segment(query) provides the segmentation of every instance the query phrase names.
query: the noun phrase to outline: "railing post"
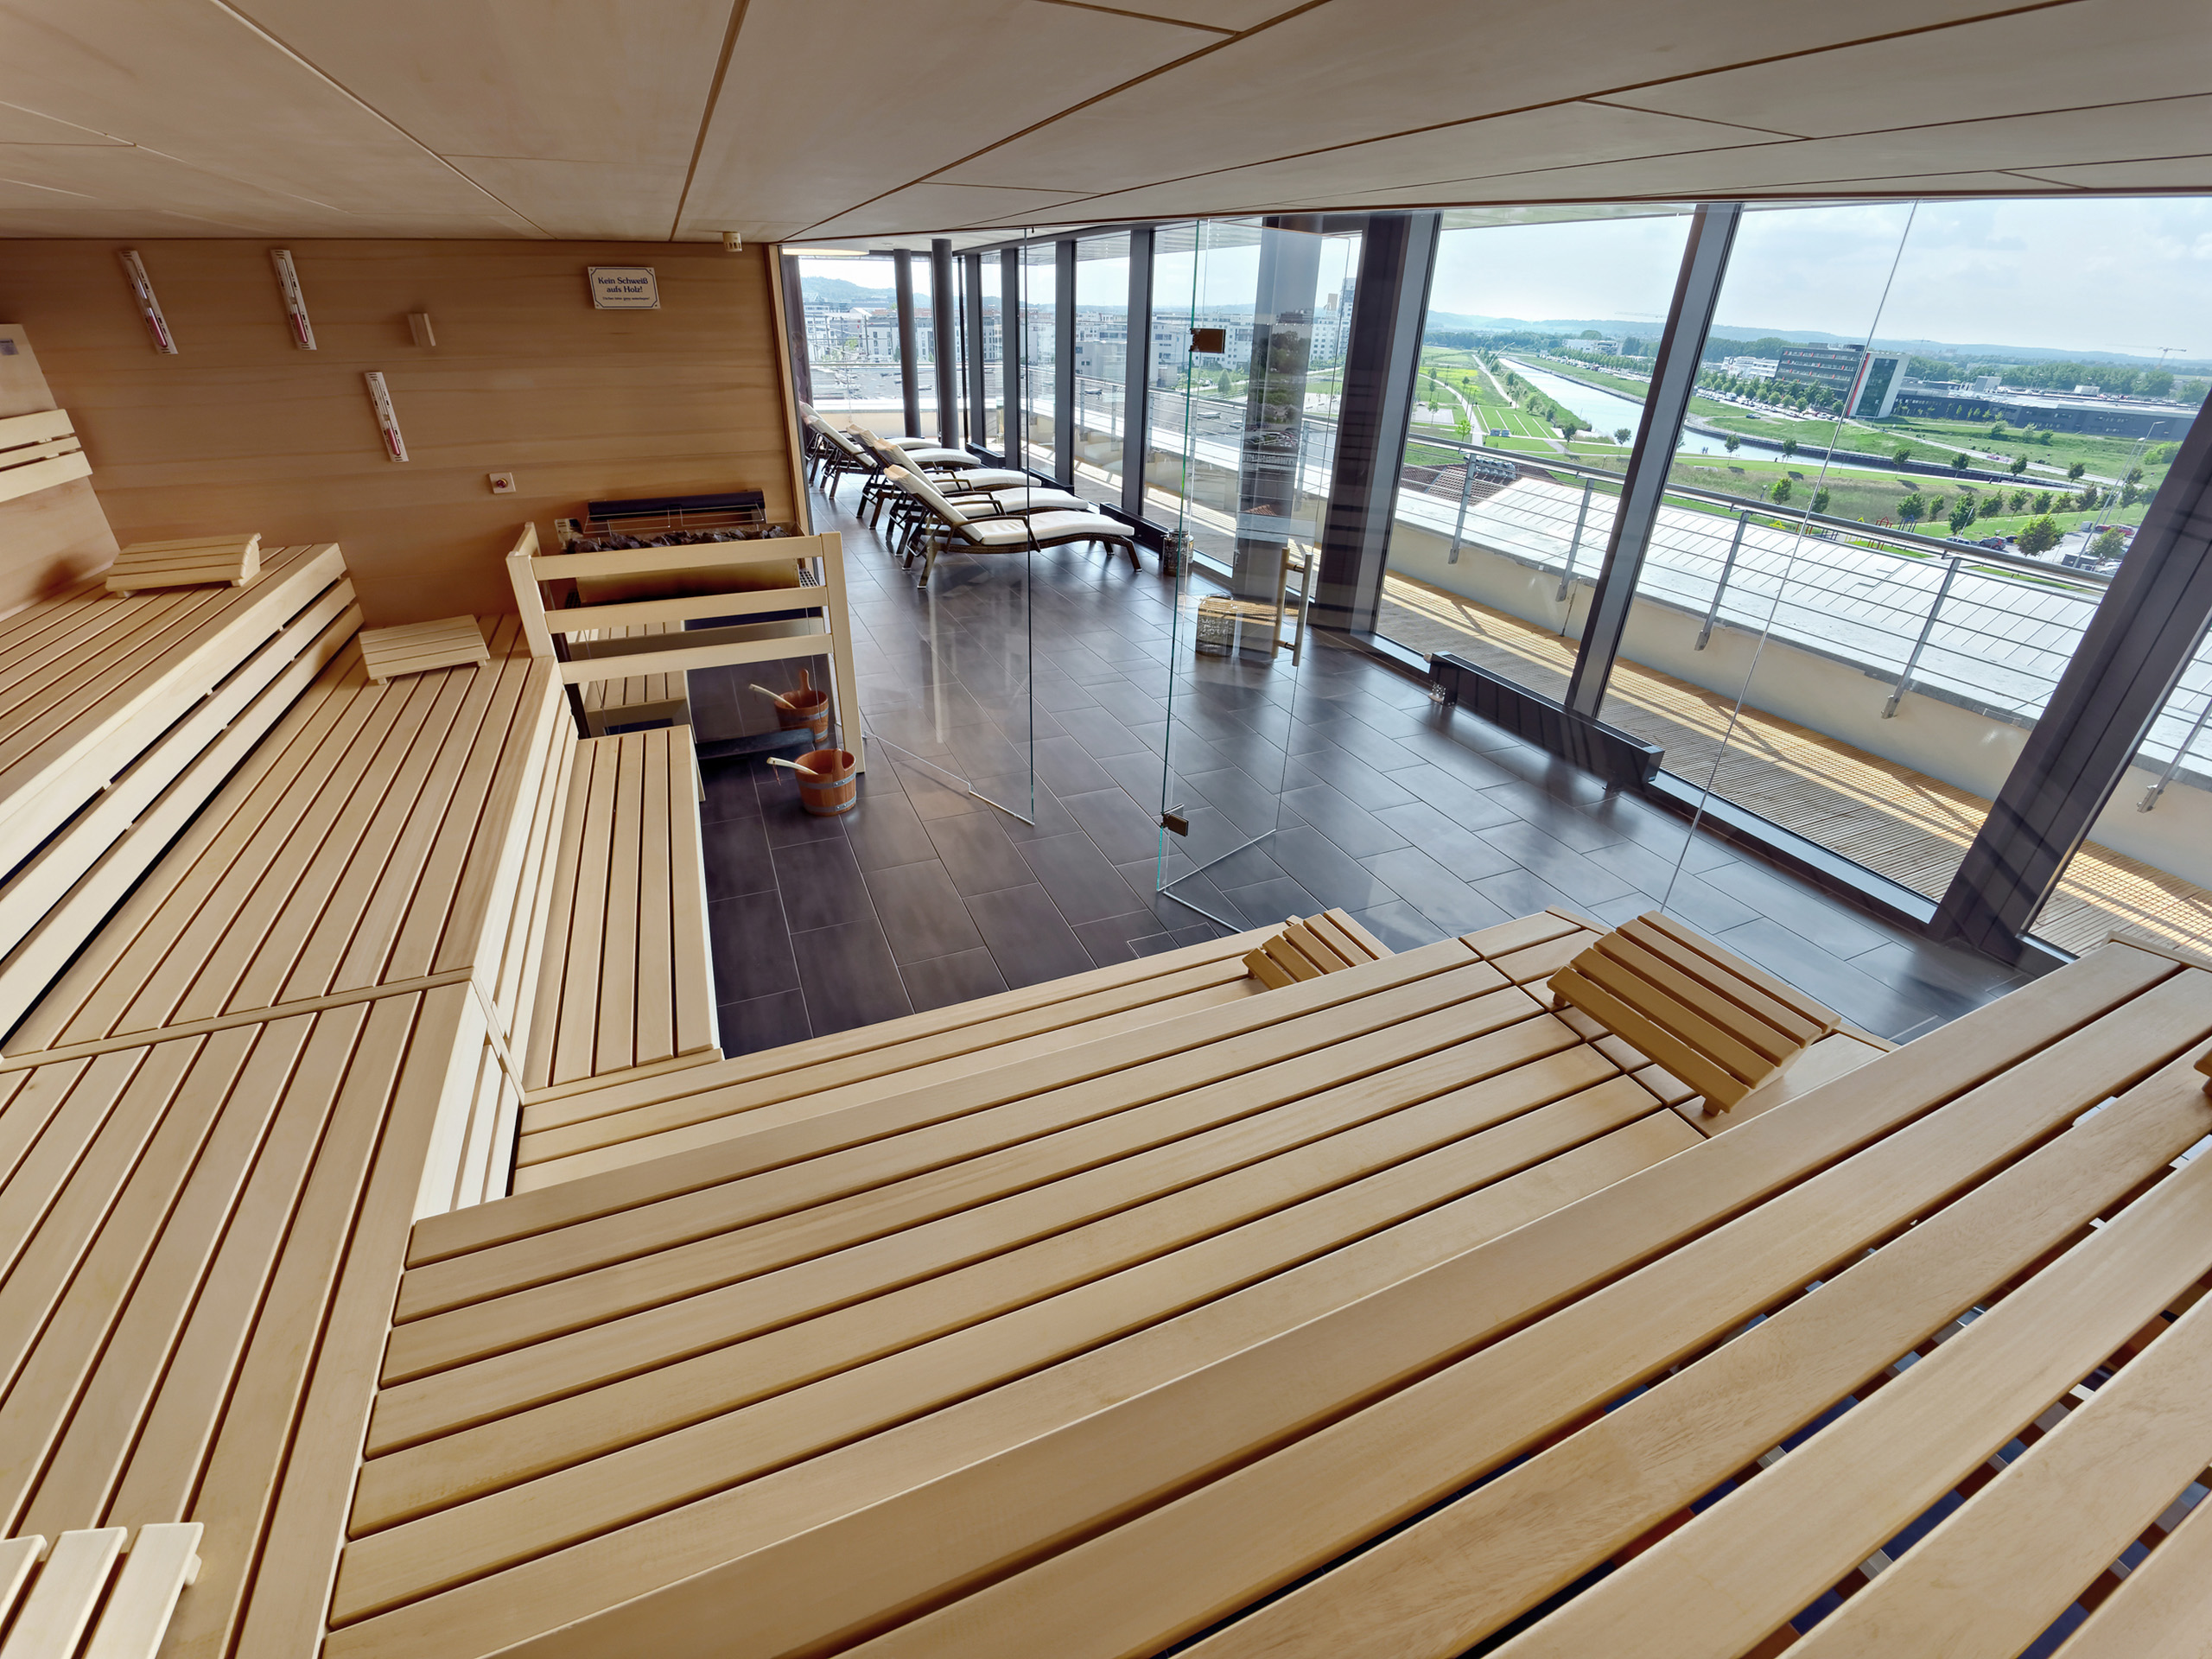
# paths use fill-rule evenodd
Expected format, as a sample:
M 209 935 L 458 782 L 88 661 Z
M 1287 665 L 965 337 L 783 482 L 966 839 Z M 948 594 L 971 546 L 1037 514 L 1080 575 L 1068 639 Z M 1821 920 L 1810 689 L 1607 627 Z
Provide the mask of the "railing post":
M 2212 692 L 2208 692 L 2206 703 L 2176 752 L 2175 756 L 2156 783 L 2150 787 L 2138 804 L 2138 811 L 2150 812 L 2165 789 L 2177 773 L 2197 739 L 2212 718 Z
M 1919 659 L 1930 638 L 1942 604 L 1948 593 L 1960 567 L 1960 560 L 1955 556 L 1948 561 L 1946 572 L 1911 653 L 1896 685 L 1883 709 L 1881 718 L 1892 718 L 1902 699 L 1910 687 Z
M 1560 584 L 1555 598 L 1561 602 L 1567 601 L 1573 575 L 1575 558 L 1580 548 L 1595 480 L 1586 478 L 1573 533 L 1566 558 Z
M 1748 511 L 1738 514 L 1737 524 L 1711 604 L 1694 649 L 1702 651 L 1707 647 L 1748 524 Z
M 1454 530 L 1447 557 L 1447 564 L 1456 564 L 1459 561 L 1461 548 L 1465 521 L 1468 511 L 1472 480 L 1472 454 L 1463 455 L 1464 467 L 1462 488 L 1459 497 Z

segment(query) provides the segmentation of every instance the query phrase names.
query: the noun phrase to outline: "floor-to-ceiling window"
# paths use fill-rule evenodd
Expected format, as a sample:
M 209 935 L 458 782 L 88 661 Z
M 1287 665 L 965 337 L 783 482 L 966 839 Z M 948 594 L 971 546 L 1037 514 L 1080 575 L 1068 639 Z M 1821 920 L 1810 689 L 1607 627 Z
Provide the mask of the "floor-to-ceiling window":
M 1126 385 L 1132 356 L 1128 312 L 1130 237 L 1127 232 L 1084 238 L 1077 243 L 1074 308 L 1075 359 L 1073 385 L 1074 490 L 1089 499 L 1118 505 L 1124 468 Z
M 896 431 L 903 423 L 895 287 L 888 257 L 810 257 L 802 254 L 798 260 L 804 311 L 804 336 L 816 407 L 842 424 L 860 423 L 881 431 Z
M 1644 206 L 1628 210 L 1465 211 L 1445 214 L 1438 240 L 1376 631 L 1424 654 L 1448 651 L 1548 696 L 1561 696 L 1611 525 L 1622 475 L 1643 418 L 1650 372 L 1686 239 L 1688 208 Z

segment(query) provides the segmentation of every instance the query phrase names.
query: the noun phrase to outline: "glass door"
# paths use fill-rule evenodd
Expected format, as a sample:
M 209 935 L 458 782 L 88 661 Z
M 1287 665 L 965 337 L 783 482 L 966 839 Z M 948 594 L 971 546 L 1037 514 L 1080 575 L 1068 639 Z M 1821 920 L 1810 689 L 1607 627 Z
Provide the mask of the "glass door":
M 1155 317 L 1180 336 L 1180 355 L 1155 353 L 1150 499 L 1173 510 L 1171 546 L 1177 564 L 1161 791 L 1158 890 L 1214 920 L 1240 929 L 1341 904 L 1360 906 L 1372 880 L 1356 862 L 1360 809 L 1315 769 L 1294 760 L 1301 721 L 1329 717 L 1326 671 L 1306 622 L 1333 458 L 1342 331 L 1357 265 L 1358 239 L 1271 221 L 1210 222 L 1161 231 L 1154 273 Z M 1163 438 L 1178 448 L 1172 468 L 1157 464 Z

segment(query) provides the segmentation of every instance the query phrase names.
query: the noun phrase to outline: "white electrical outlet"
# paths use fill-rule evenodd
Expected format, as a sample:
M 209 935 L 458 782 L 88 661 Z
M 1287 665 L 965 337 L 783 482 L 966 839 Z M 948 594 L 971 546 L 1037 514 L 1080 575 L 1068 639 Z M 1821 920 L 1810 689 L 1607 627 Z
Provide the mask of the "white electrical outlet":
M 492 493 L 495 494 L 505 494 L 515 493 L 517 487 L 512 473 L 494 473 L 488 475 Z

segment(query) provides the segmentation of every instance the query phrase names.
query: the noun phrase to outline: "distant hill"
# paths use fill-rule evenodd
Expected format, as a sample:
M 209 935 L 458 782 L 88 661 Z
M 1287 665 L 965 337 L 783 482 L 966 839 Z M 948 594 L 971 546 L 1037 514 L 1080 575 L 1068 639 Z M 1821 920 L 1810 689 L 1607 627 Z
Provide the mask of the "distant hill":
M 2159 367 L 2158 359 L 2152 356 L 1981 342 L 1957 342 L 1878 336 L 1873 342 L 1875 349 L 1907 351 L 1933 357 L 2023 363 L 2063 360 L 2141 367 Z M 1529 319 L 1431 312 L 1427 328 L 1478 333 L 1550 333 L 1570 336 L 1593 328 L 1610 337 L 1633 335 L 1648 339 L 1657 334 L 1660 325 L 1651 319 Z M 1840 335 L 1820 330 L 1721 322 L 1713 325 L 1710 338 L 1748 341 L 1766 338 L 1809 345 L 1861 343 L 1863 337 Z M 2202 372 L 2209 365 L 2203 360 L 2169 359 L 2163 366 L 2181 373 Z
M 891 288 L 868 288 L 843 278 L 806 276 L 802 278 L 802 293 L 806 301 L 839 308 L 888 308 L 895 302 L 895 290 Z

